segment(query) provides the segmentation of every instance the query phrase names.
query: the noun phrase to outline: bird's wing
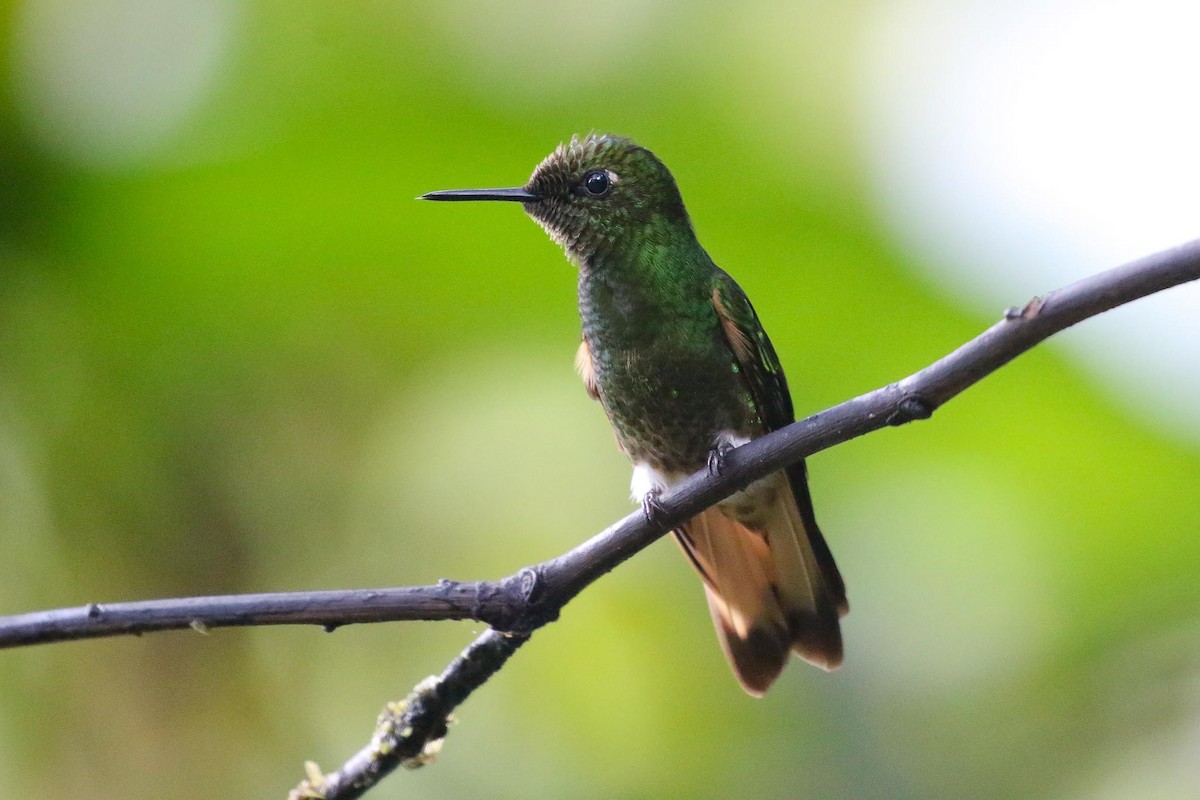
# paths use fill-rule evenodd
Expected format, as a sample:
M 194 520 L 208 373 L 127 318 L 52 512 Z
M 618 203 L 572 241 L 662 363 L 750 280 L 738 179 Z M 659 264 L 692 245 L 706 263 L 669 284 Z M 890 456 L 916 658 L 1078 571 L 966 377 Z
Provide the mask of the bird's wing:
M 786 380 L 777 355 L 748 298 L 732 277 L 718 268 L 712 291 L 712 302 L 723 332 L 753 399 L 764 427 L 769 432 L 794 422 L 794 412 Z

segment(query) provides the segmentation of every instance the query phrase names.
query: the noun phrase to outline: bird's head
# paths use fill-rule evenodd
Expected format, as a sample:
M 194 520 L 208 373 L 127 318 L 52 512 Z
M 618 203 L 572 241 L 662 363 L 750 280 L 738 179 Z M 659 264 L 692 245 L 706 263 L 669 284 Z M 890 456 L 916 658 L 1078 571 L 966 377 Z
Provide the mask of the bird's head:
M 680 193 L 668 169 L 653 153 L 628 139 L 609 135 L 592 134 L 574 138 L 560 145 L 537 166 L 525 187 L 510 189 L 458 190 L 426 194 L 424 200 L 504 200 L 521 202 L 526 210 L 573 259 L 585 261 L 597 253 L 640 242 L 655 235 L 654 231 L 678 225 L 690 228 Z

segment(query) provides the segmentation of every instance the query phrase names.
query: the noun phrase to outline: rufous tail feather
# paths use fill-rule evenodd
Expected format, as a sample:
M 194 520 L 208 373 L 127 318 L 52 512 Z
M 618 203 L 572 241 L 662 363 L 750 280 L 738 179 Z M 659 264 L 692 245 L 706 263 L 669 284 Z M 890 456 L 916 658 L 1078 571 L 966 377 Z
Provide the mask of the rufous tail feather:
M 840 665 L 843 655 L 839 618 L 847 608 L 842 580 L 808 506 L 802 511 L 800 504 L 808 501 L 806 486 L 796 492 L 794 477 L 779 473 L 779 486 L 767 506 L 756 515 L 753 530 L 727 514 L 721 507 L 713 507 L 691 519 L 676 534 L 676 539 L 704 580 L 707 599 L 721 646 L 746 692 L 760 697 L 779 675 L 791 651 L 816 666 L 830 671 Z

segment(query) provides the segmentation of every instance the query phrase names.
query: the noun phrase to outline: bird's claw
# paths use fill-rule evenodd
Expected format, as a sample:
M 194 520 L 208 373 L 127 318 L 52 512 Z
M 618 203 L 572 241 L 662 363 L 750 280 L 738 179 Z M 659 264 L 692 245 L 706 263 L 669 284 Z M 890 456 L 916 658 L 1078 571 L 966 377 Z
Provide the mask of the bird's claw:
M 660 499 L 663 493 L 661 489 L 652 489 L 644 494 L 641 502 L 643 514 L 648 522 L 653 526 L 658 526 L 665 522 L 666 511 L 661 504 Z
M 733 445 L 727 442 L 719 442 L 708 451 L 707 467 L 709 474 L 715 477 L 723 474 L 727 465 L 727 454 L 734 449 Z

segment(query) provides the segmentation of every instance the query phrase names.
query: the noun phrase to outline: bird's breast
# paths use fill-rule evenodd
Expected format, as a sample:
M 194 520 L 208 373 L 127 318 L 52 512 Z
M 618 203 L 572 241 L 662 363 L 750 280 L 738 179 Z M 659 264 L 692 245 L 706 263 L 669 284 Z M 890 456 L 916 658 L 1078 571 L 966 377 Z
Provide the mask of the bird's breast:
M 689 473 L 703 466 L 718 434 L 728 431 L 749 433 L 745 393 L 733 368 L 732 355 L 712 344 L 698 348 L 695 343 L 681 343 L 664 334 L 633 346 L 618 347 L 601 341 L 590 341 L 600 398 L 620 444 L 633 460 L 646 462 L 664 470 Z

